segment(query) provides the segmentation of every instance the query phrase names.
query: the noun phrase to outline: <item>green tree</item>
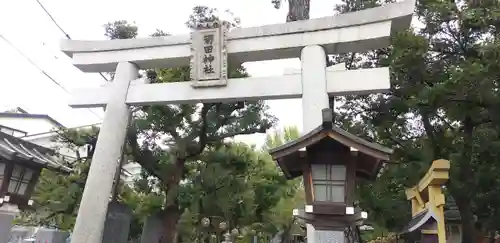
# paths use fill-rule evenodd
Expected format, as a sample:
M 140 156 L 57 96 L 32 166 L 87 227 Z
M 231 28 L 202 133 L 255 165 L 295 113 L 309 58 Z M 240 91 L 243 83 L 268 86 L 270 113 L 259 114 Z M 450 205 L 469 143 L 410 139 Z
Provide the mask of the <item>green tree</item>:
M 59 145 L 53 149 L 57 150 L 64 147 L 75 153 L 76 158 L 67 158 L 67 165 L 71 167 L 74 171 L 69 175 L 64 175 L 48 170 L 43 170 L 38 183 L 33 194 L 34 208 L 32 211 L 24 212 L 16 218 L 16 222 L 25 225 L 53 227 L 61 230 L 72 231 L 76 219 L 81 198 L 85 185 L 96 143 L 99 127 L 83 127 L 85 128 L 67 129 L 63 129 L 56 131 L 58 135 L 53 140 Z M 119 202 L 125 202 L 133 206 L 137 206 L 129 202 L 128 198 L 137 198 L 137 193 L 119 181 L 116 198 Z M 136 210 L 136 207 L 132 207 L 134 214 L 131 227 L 130 238 L 136 238 L 140 233 L 141 219 L 144 218 L 143 212 Z
M 271 228 L 270 232 L 275 233 L 281 232 L 281 243 L 289 242 L 292 238 L 292 234 L 297 233 L 303 233 L 302 226 L 303 226 L 293 215 L 293 209 L 302 208 L 305 206 L 305 194 L 301 177 L 288 182 L 288 186 L 283 188 L 284 190 L 288 190 L 288 194 L 280 199 L 276 206 L 273 207 L 266 216 L 268 224 L 267 228 Z M 277 130 L 267 135 L 265 144 L 262 149 L 267 153 L 267 150 L 277 147 L 292 141 L 300 137 L 300 133 L 297 127 L 284 127 L 282 131 Z M 273 159 L 267 154 L 270 161 Z
M 198 242 L 202 240 L 208 241 L 209 235 L 214 234 L 220 239 L 223 233 L 217 230 L 217 225 L 206 228 L 201 225 L 202 219 L 209 218 L 226 221 L 231 229 L 236 228 L 248 233 L 254 230 L 271 234 L 276 234 L 276 228 L 262 227 L 270 219 L 269 215 L 276 210 L 276 205 L 284 198 L 291 197 L 295 190 L 285 178 L 281 176 L 277 167 L 267 154 L 245 144 L 228 142 L 217 148 L 211 148 L 204 151 L 197 160 L 190 160 L 186 162 L 186 174 L 179 188 L 178 203 L 182 211 L 177 228 L 178 236 L 178 242 Z M 144 215 L 160 213 L 164 204 L 165 194 L 160 190 L 156 179 L 145 176 L 137 181 L 134 193 L 125 199 L 125 202 L 132 206 L 138 215 Z M 251 236 L 246 234 L 242 236 Z
M 240 143 L 228 143 L 216 149 L 208 149 L 200 156 L 199 160 L 190 162 L 188 166 L 189 170 L 185 184 L 181 185 L 181 191 L 179 199 L 182 208 L 187 208 L 183 215 L 184 223 L 179 231 L 184 232 L 183 242 L 190 242 L 199 238 L 201 233 L 207 230 L 216 232 L 216 227 L 207 229 L 200 225 L 203 218 L 215 217 L 226 221 L 230 229 L 237 228 L 247 232 L 257 229 L 262 231 L 262 227 L 257 227 L 265 222 L 266 216 L 282 198 L 288 196 L 288 183 L 279 173 L 278 169 L 270 159 L 264 154 L 247 145 Z M 191 232 L 190 239 L 185 238 Z M 194 231 L 188 229 L 200 229 Z
M 75 222 L 79 204 L 84 187 L 95 145 L 98 128 L 93 127 L 86 129 L 65 129 L 58 131 L 58 135 L 55 139 L 59 144 L 75 152 L 76 157 L 67 165 L 73 168 L 73 172 L 69 175 L 62 175 L 56 172 L 47 170 L 43 170 L 38 183 L 33 193 L 34 207 L 34 211 L 22 213 L 16 220 L 17 222 L 29 225 L 55 227 L 62 230 L 71 230 Z M 86 147 L 88 155 L 81 155 L 80 152 Z
M 163 242 L 176 242 L 177 234 L 177 224 L 185 208 L 181 206 L 180 198 L 182 192 L 181 181 L 187 178 L 191 161 L 198 161 L 206 149 L 217 149 L 223 145 L 223 141 L 236 135 L 264 132 L 274 124 L 275 118 L 268 113 L 268 108 L 262 101 L 254 102 L 245 101 L 233 103 L 214 103 L 171 105 L 162 106 L 158 105 L 137 107 L 131 128 L 128 134 L 129 150 L 134 160 L 140 164 L 145 172 L 145 176 L 153 176 L 158 180 L 156 184 L 165 198 L 162 207 L 164 230 Z M 147 70 L 147 76 L 153 83 L 189 81 L 189 67 Z M 201 22 L 216 19 L 215 11 L 211 8 L 198 6 L 193 9 L 193 13 L 188 22 L 188 26 L 192 28 Z M 229 78 L 247 77 L 248 75 L 242 66 L 235 66 L 229 62 Z M 115 35 L 116 31 L 107 29 L 107 36 L 111 38 L 119 38 L 124 35 Z M 125 36 L 134 36 L 132 33 Z M 130 28 L 133 32 L 137 29 Z M 157 141 L 161 139 L 161 144 Z
M 394 165 L 374 184 L 366 184 L 361 187 L 363 197 L 362 204 L 372 209 L 372 215 L 383 220 L 386 227 L 392 228 L 407 223 L 402 214 L 410 211 L 404 197 L 404 188 L 414 185 L 428 168 L 432 160 L 442 158 L 450 160 L 452 164 L 451 179 L 447 186 L 447 191 L 457 204 L 462 220 L 463 242 L 474 242 L 474 214 L 477 218 L 482 231 L 486 232 L 498 229 L 498 204 L 495 200 L 500 196 L 494 189 L 498 186 L 498 159 L 499 131 L 498 122 L 499 94 L 498 79 L 500 75 L 498 58 L 500 51 L 499 33 L 500 23 L 500 6 L 498 1 L 446 1 L 430 0 L 417 2 L 417 16 L 421 27 L 398 34 L 392 39 L 392 45 L 388 48 L 367 53 L 355 53 L 334 57 L 334 61 L 344 60 L 350 69 L 383 66 L 391 66 L 391 90 L 385 95 L 374 95 L 345 97 L 339 100 L 342 105 L 337 113 L 337 123 L 356 133 L 395 148 L 393 159 L 399 165 Z M 340 9 L 345 11 L 375 6 L 382 1 L 346 1 Z
M 276 231 L 281 233 L 280 243 L 284 243 L 291 242 L 293 234 L 299 234 L 303 235 L 305 233 L 303 229 L 304 225 L 297 218 L 293 216 L 293 210 L 303 208 L 305 207 L 305 193 L 303 187 L 299 187 L 292 196 L 282 198 L 275 207 L 273 207 L 268 217 L 268 222 L 276 227 Z
M 276 130 L 270 134 L 268 133 L 266 137 L 265 143 L 263 147 L 263 150 L 267 150 L 280 146 L 284 144 L 292 141 L 300 137 L 300 133 L 297 127 L 293 126 L 291 127 L 287 127 L 283 128 L 283 131 Z
M 138 27 L 133 24 L 128 23 L 128 21 L 124 20 L 120 20 L 122 21 L 118 21 L 110 22 L 104 25 L 105 31 L 105 36 L 110 39 L 127 39 L 136 38 L 138 34 Z
M 474 242 L 474 214 L 485 232 L 498 229 L 498 204 L 494 202 L 500 197 L 493 189 L 498 185 L 497 153 L 498 149 L 498 116 L 496 112 L 499 106 L 498 85 L 500 9 L 498 1 L 446 1 L 417 1 L 418 28 L 397 35 L 389 48 L 365 53 L 352 53 L 332 56 L 330 64 L 345 62 L 347 69 L 391 66 L 391 91 L 384 95 L 353 96 L 336 98 L 341 105 L 337 111 L 337 123 L 352 132 L 395 148 L 393 160 L 400 165 L 394 165 L 374 184 L 361 185 L 362 204 L 373 210 L 372 214 L 386 226 L 393 229 L 407 222 L 409 215 L 409 205 L 404 196 L 404 188 L 414 185 L 428 168 L 432 160 L 442 158 L 449 159 L 452 163 L 451 179 L 447 190 L 458 206 L 462 218 L 463 242 Z M 380 5 L 391 1 L 369 0 L 344 0 L 335 9 L 337 13 L 355 11 Z

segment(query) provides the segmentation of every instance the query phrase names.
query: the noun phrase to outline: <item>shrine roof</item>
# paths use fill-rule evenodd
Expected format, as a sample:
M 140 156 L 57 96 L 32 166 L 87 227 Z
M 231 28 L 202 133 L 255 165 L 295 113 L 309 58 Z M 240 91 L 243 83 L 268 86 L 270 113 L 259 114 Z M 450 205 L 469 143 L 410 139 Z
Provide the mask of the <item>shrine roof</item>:
M 426 209 L 414 216 L 412 218 L 408 224 L 404 227 L 400 234 L 405 234 L 413 232 L 421 228 L 427 224 L 429 222 L 436 221 L 437 218 L 435 214 L 432 210 Z
M 33 166 L 41 167 L 56 171 L 68 173 L 72 171 L 72 169 L 58 162 L 59 158 L 58 154 L 52 150 L 32 143 L 10 135 L 0 132 L 0 159 L 11 161 L 15 161 L 20 163 L 24 163 Z
M 375 143 L 370 142 L 348 132 L 334 125 L 333 124 L 333 119 L 331 109 L 323 109 L 323 123 L 319 126 L 308 133 L 295 140 L 272 149 L 269 152 L 274 159 L 278 159 L 291 153 L 298 151 L 303 148 L 307 147 L 316 143 L 323 138 L 328 136 L 346 146 L 352 147 L 360 151 L 366 148 L 379 152 L 381 154 L 373 154 L 373 156 L 384 160 L 388 160 L 390 155 L 393 153 L 393 150 Z M 334 134 L 327 134 L 330 132 Z
M 383 165 L 382 161 L 388 161 L 394 150 L 382 146 L 378 144 L 370 142 L 348 132 L 334 125 L 331 109 L 323 109 L 323 120 L 322 124 L 308 133 L 295 140 L 271 150 L 269 152 L 274 160 L 276 160 L 287 178 L 292 178 L 302 175 L 302 170 L 300 165 L 307 156 L 307 152 L 302 150 L 306 148 L 311 148 L 320 144 L 326 144 L 328 150 L 334 149 L 339 146 L 349 148 L 360 153 L 358 156 L 359 160 L 357 172 L 363 174 L 363 177 L 372 178 L 377 175 Z

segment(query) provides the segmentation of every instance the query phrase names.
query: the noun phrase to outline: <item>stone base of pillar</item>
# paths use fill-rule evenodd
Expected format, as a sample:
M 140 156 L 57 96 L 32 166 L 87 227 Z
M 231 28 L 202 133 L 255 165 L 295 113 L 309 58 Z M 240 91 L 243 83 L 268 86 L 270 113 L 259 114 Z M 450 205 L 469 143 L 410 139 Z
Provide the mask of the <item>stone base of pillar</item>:
M 70 234 L 68 232 L 56 230 L 57 229 L 48 229 L 40 228 L 35 234 L 35 236 L 36 242 L 49 243 L 66 243 L 66 241 Z
M 160 217 L 156 215 L 153 215 L 148 217 L 145 221 L 141 237 L 141 243 L 145 243 L 160 242 L 160 241 L 162 234 L 162 222 Z
M 0 207 L 0 243 L 5 243 L 9 242 L 9 239 L 11 235 L 12 223 L 15 217 L 19 212 L 17 205 L 14 205 L 6 203 L 1 206 Z
M 32 237 L 36 231 L 36 229 L 37 228 L 33 227 L 13 226 L 11 230 L 10 241 L 13 243 L 27 243 L 24 240 Z
M 314 236 L 315 230 L 313 225 L 311 224 L 306 224 L 306 243 L 314 243 L 315 241 Z
M 345 232 L 344 231 L 334 230 L 316 230 L 312 224 L 306 224 L 306 228 L 307 238 L 306 243 L 348 243 Z
M 132 212 L 130 208 L 126 205 L 118 202 L 110 202 L 108 206 L 108 210 L 104 228 L 102 243 L 127 243 L 132 217 Z

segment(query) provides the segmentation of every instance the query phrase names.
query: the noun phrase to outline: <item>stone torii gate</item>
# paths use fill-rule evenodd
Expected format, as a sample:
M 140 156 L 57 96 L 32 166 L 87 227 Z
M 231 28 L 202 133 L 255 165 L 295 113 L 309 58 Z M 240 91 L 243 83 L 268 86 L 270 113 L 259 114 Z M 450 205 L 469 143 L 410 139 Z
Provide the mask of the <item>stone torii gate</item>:
M 63 40 L 60 49 L 73 59 L 73 65 L 85 72 L 117 72 L 113 82 L 103 87 L 76 91 L 69 105 L 75 107 L 107 107 L 98 139 L 95 152 L 82 199 L 71 243 L 100 243 L 114 177 L 118 167 L 130 118 L 129 106 L 139 105 L 192 103 L 203 102 L 229 102 L 247 100 L 302 98 L 303 112 L 303 132 L 307 133 L 322 123 L 322 109 L 329 107 L 328 97 L 333 95 L 364 94 L 386 91 L 390 86 L 388 67 L 348 71 L 334 67 L 326 68 L 326 54 L 358 52 L 387 47 L 392 33 L 409 27 L 414 9 L 415 0 L 407 0 L 374 8 L 330 17 L 249 28 L 235 28 L 228 33 L 223 26 L 204 26 L 204 30 L 195 31 L 192 35 L 119 40 L 91 41 Z M 277 77 L 228 79 L 225 72 L 227 61 L 238 63 L 297 57 L 301 59 L 301 72 Z M 139 69 L 180 67 L 191 64 L 193 82 L 151 84 L 137 82 Z M 210 66 L 203 60 L 210 53 Z M 312 226 L 308 226 L 308 235 L 314 233 Z

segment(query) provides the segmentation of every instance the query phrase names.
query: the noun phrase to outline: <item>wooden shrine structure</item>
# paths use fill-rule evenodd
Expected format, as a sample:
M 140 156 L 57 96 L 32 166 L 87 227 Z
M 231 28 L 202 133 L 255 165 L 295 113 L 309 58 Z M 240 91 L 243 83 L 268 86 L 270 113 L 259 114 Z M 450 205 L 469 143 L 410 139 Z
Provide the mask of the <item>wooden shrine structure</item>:
M 432 243 L 446 243 L 446 231 L 444 213 L 445 197 L 441 189 L 449 179 L 450 162 L 447 160 L 434 160 L 431 167 L 417 185 L 406 190 L 407 199 L 411 201 L 412 207 L 412 219 L 404 228 L 402 232 L 403 237 L 411 240 Z

